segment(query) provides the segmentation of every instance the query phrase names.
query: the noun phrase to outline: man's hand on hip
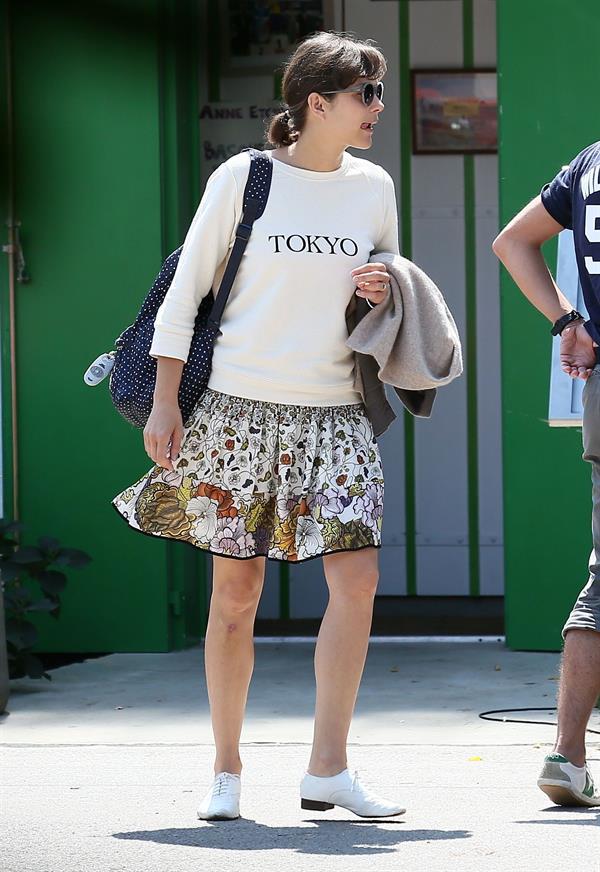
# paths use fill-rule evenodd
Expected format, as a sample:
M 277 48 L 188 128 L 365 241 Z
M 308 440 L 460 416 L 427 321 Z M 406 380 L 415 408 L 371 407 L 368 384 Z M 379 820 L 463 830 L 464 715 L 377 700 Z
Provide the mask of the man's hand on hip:
M 566 327 L 562 332 L 560 338 L 560 358 L 562 370 L 571 377 L 586 380 L 590 375 L 596 363 L 595 346 L 582 321 L 573 326 Z

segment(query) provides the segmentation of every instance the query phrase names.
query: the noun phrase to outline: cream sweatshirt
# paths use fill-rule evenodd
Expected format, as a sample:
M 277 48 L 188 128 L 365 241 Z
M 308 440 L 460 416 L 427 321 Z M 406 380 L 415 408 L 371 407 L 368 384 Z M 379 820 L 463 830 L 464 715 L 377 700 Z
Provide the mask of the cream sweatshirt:
M 274 157 L 271 188 L 265 212 L 255 223 L 221 321 L 222 334 L 215 342 L 209 388 L 231 395 L 277 403 L 319 406 L 356 404 L 362 399 L 353 387 L 354 352 L 347 346 L 346 308 L 356 289 L 350 270 L 367 263 L 371 254 L 380 251 L 398 253 L 398 222 L 393 179 L 381 166 L 344 152 L 341 167 L 331 172 L 321 172 L 291 167 Z M 242 214 L 242 200 L 250 163 L 250 153 L 242 152 L 225 161 L 210 176 L 197 211 L 188 230 L 173 281 L 157 313 L 150 355 L 187 359 L 199 303 L 212 289 L 217 292 Z

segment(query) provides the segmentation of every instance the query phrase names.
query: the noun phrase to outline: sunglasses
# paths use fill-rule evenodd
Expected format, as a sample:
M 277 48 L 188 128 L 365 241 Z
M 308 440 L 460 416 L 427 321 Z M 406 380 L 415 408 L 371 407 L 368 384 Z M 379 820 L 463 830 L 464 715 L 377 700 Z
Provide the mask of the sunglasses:
M 349 93 L 361 93 L 363 103 L 366 107 L 372 104 L 375 94 L 381 102 L 384 91 L 384 86 L 383 82 L 379 82 L 375 83 L 371 82 L 367 82 L 341 90 L 322 92 L 324 94 Z

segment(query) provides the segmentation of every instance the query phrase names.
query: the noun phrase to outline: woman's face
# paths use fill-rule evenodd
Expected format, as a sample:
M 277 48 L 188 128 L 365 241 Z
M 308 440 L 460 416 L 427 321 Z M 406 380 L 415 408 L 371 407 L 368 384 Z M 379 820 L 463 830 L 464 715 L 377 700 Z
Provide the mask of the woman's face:
M 364 104 L 362 94 L 358 93 L 338 93 L 330 96 L 330 102 L 327 107 L 327 131 L 328 135 L 340 140 L 342 148 L 351 147 L 362 149 L 367 149 L 371 147 L 375 133 L 375 127 L 384 108 L 384 103 L 375 94 L 372 101 L 368 106 Z M 371 82 L 376 86 L 377 80 L 361 77 L 354 81 L 350 87 L 355 87 L 365 82 Z

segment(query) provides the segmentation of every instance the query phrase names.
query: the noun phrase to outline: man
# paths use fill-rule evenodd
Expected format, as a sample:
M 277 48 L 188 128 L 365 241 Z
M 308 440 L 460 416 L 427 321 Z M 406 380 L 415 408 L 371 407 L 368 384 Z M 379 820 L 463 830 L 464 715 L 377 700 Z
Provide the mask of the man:
M 593 546 L 589 563 L 589 581 L 581 592 L 562 631 L 564 643 L 558 699 L 558 728 L 554 752 L 546 757 L 537 785 L 558 805 L 600 806 L 600 790 L 596 788 L 586 763 L 585 734 L 589 718 L 600 692 L 600 347 L 600 192 L 600 141 L 582 150 L 502 231 L 493 243 L 493 249 L 525 296 L 552 324 L 551 333 L 560 336 L 561 369 L 570 377 L 584 379 L 583 402 L 583 458 L 591 463 L 593 491 Z M 572 306 L 554 282 L 540 250 L 543 243 L 564 228 L 572 229 L 580 281 L 589 317 L 587 322 Z

